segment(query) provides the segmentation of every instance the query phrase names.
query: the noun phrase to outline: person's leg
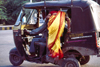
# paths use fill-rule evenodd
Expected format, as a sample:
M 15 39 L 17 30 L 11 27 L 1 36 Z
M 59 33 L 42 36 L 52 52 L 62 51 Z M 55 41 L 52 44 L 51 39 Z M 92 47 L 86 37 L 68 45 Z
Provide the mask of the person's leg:
M 31 43 L 29 52 L 31 53 L 35 53 L 35 51 L 34 42 L 39 41 L 39 38 L 33 38 Z
M 33 38 L 32 42 L 31 43 L 29 52 L 31 53 L 35 53 L 35 49 L 34 42 L 45 42 L 47 40 L 44 38 Z
M 45 38 L 42 38 L 41 37 L 40 42 L 44 42 L 40 44 L 40 50 L 39 48 L 40 53 L 39 51 L 39 56 L 42 57 L 42 56 L 45 52 L 46 48 L 46 39 Z

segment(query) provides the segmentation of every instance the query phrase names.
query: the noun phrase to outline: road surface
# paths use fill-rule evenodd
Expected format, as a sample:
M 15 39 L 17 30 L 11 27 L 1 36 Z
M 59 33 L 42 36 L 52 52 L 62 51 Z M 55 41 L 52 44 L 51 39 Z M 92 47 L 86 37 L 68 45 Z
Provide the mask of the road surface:
M 0 67 L 16 67 L 12 65 L 9 60 L 9 51 L 14 47 L 15 47 L 14 43 L 13 38 L 12 30 L 0 30 Z M 87 64 L 80 66 L 83 67 L 100 67 L 100 57 L 92 56 L 91 55 L 90 60 Z M 17 67 L 60 67 L 55 65 L 48 63 L 50 64 L 38 64 L 25 61 L 24 61 L 22 65 Z

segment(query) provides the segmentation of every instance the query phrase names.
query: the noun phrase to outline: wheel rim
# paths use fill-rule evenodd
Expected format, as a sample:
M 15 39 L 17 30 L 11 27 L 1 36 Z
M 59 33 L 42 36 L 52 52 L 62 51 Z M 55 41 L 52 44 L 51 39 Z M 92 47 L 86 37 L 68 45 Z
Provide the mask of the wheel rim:
M 13 60 L 16 64 L 17 63 L 21 60 L 20 59 L 18 56 L 14 55 L 13 56 Z
M 70 61 L 71 62 L 67 62 L 65 65 L 65 67 L 76 67 L 75 63 Z

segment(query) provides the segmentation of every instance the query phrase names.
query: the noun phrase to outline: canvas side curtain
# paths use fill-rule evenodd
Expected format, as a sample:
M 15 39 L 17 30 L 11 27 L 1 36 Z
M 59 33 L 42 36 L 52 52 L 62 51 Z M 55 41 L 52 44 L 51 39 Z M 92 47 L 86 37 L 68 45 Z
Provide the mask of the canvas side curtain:
M 48 32 L 49 30 L 48 35 L 48 47 L 50 52 L 50 56 L 54 58 L 57 57 L 59 57 L 60 60 L 63 56 L 63 53 L 61 49 L 60 40 L 60 38 L 64 30 L 65 24 L 65 12 L 59 11 L 58 11 L 57 15 L 53 15 L 49 18 L 48 25 Z

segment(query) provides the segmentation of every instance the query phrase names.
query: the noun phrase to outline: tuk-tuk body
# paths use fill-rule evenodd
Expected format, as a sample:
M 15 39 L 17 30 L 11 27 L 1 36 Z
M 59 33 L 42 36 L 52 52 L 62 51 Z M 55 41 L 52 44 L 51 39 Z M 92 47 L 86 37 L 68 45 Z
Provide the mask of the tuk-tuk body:
M 64 54 L 64 58 L 73 57 L 74 54 L 74 57 L 81 63 L 79 64 L 84 64 L 88 62 L 89 60 L 89 56 L 92 55 L 100 55 L 100 33 L 99 35 L 100 29 L 100 22 L 99 24 L 100 15 L 99 17 L 100 11 L 100 7 L 96 2 L 88 0 L 81 0 L 73 1 L 67 0 L 69 1 L 45 1 L 47 2 L 41 1 L 43 2 L 28 3 L 24 4 L 22 9 L 16 22 L 14 28 L 13 32 L 14 34 L 14 39 L 17 50 L 16 49 L 12 49 L 10 53 L 14 53 L 13 52 L 12 50 L 16 50 L 20 56 L 21 57 L 25 59 L 29 53 L 28 54 L 25 50 L 27 44 L 29 47 L 32 40 L 33 36 L 26 36 L 22 34 L 24 34 L 23 30 L 26 29 L 31 30 L 39 27 L 41 23 L 42 22 L 43 22 L 40 18 L 41 14 L 41 10 L 49 11 L 49 12 L 53 10 L 59 10 L 67 12 L 69 9 L 70 11 L 68 15 L 70 17 L 71 21 L 71 33 L 67 34 L 67 33 L 65 34 L 62 41 L 63 41 L 62 48 Z M 29 14 L 30 16 L 28 17 L 27 21 L 23 21 L 23 17 L 26 16 Z M 29 18 L 31 18 L 36 20 L 38 21 L 33 21 L 36 23 L 30 23 L 29 20 Z M 25 9 L 29 9 L 31 11 L 26 15 L 25 15 Z M 81 62 L 80 59 L 80 57 L 82 61 L 83 55 L 86 59 L 85 60 Z M 32 15 L 36 16 L 33 18 L 31 15 Z M 13 62 L 12 64 L 14 65 Z

